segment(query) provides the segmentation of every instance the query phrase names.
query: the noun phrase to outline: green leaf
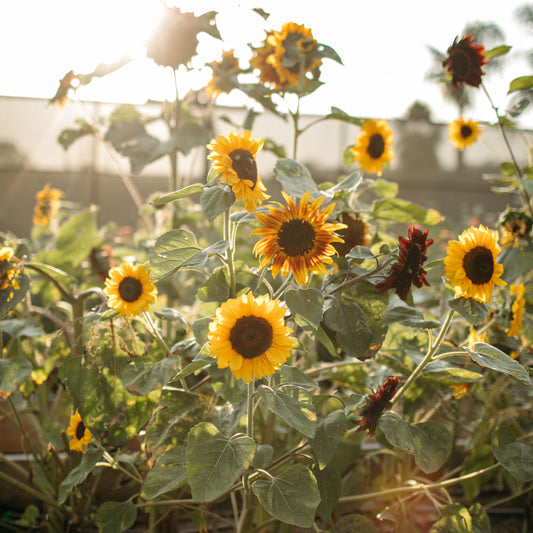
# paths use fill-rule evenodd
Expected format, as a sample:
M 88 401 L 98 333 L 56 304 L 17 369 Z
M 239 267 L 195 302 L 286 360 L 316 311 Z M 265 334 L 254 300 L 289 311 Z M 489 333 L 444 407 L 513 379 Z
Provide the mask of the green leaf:
M 316 510 L 320 502 L 320 496 L 316 479 L 308 468 L 301 464 L 294 464 L 280 474 L 269 479 L 259 479 L 252 484 L 252 489 L 265 510 L 277 520 L 300 527 L 307 528 L 313 526 Z
M 122 376 L 123 383 L 127 391 L 135 395 L 146 395 L 153 390 L 160 389 L 170 381 L 178 372 L 181 361 L 181 357 L 167 357 L 156 363 L 146 363 L 135 361 L 129 364 L 125 369 Z
M 507 54 L 511 49 L 513 47 L 506 45 L 501 45 L 488 50 L 484 50 L 483 54 L 487 60 L 500 56 Z
M 432 525 L 430 533 L 473 533 L 472 524 L 472 518 L 466 507 L 458 503 L 454 503 L 446 506 L 442 511 L 443 517 Z
M 202 193 L 205 187 L 201 184 L 197 183 L 188 186 L 180 190 L 165 194 L 161 196 L 152 202 L 151 201 L 152 205 L 156 207 L 160 207 L 165 205 L 173 201 L 196 194 Z
M 241 434 L 226 438 L 212 423 L 202 422 L 190 430 L 186 451 L 187 461 L 187 476 L 194 500 L 198 502 L 212 501 L 230 488 L 250 463 L 253 457 L 255 449 L 255 442 L 251 437 Z
M 481 342 L 475 342 L 473 349 L 465 348 L 475 362 L 484 367 L 489 368 L 508 375 L 513 379 L 526 386 L 531 384 L 528 372 L 525 367 L 497 348 L 488 344 Z
M 362 177 L 359 171 L 355 171 L 342 180 L 342 181 L 331 187 L 326 189 L 320 189 L 321 191 L 326 197 L 335 199 L 336 200 L 343 200 L 350 194 L 356 191 L 362 182 Z
M 225 240 L 221 240 L 208 247 L 200 251 L 196 254 L 184 262 L 181 266 L 181 268 L 202 268 L 205 264 L 209 256 L 216 255 L 214 254 L 220 255 L 224 254 L 230 244 Z
M 220 267 L 214 271 L 212 275 L 207 280 L 207 281 L 200 286 L 197 293 L 197 297 L 200 301 L 209 302 L 224 302 L 229 298 L 230 290 L 228 275 L 226 267 Z
M 370 216 L 376 219 L 397 222 L 403 222 L 412 224 L 431 225 L 439 223 L 442 219 L 441 215 L 434 209 L 426 209 L 416 204 L 396 198 L 385 199 L 374 202 Z
M 131 527 L 135 522 L 137 515 L 137 509 L 134 503 L 130 501 L 122 502 L 107 501 L 99 506 L 96 516 L 96 522 L 99 527 L 100 533 L 118 533 L 123 532 Z
M 424 372 L 424 377 L 441 384 L 448 386 L 479 381 L 483 379 L 483 375 L 477 372 L 476 372 L 462 368 L 451 367 L 447 368 L 439 368 L 433 367 L 431 363 L 426 368 Z
M 83 261 L 87 259 L 91 253 L 92 249 L 100 245 L 101 241 L 98 231 L 96 216 L 97 212 L 93 209 L 90 209 L 74 215 L 61 225 L 56 241 L 56 248 L 53 250 L 44 250 L 38 254 L 37 259 L 39 261 L 66 271 L 76 271 Z
M 275 390 L 264 385 L 259 385 L 258 392 L 265 406 L 286 422 L 289 426 L 299 431 L 308 438 L 313 438 L 316 427 L 316 415 L 312 400 L 310 393 L 301 387 L 291 385 L 283 386 L 283 390 Z
M 252 466 L 255 468 L 266 469 L 271 462 L 273 457 L 274 450 L 272 446 L 268 444 L 259 444 L 256 448 L 252 463 Z
M 113 63 L 101 63 L 97 65 L 93 72 L 86 74 L 78 74 L 77 77 L 81 85 L 85 85 L 91 82 L 94 77 L 102 77 L 114 72 L 118 70 L 132 61 L 132 57 L 124 56 L 119 60 Z
M 426 320 L 424 317 L 422 312 L 416 308 L 404 306 L 397 306 L 387 311 L 383 318 L 383 323 L 388 324 L 399 323 L 405 326 L 424 329 L 433 329 L 440 326 L 440 322 L 433 320 Z
M 313 198 L 321 197 L 322 193 L 318 189 L 309 172 L 306 168 L 295 160 L 286 158 L 287 159 L 280 159 L 276 162 L 274 171 L 278 180 L 283 186 L 287 194 L 292 197 L 300 198 L 308 191 Z
M 206 187 L 200 198 L 200 204 L 202 212 L 205 218 L 211 223 L 221 214 L 228 209 L 234 204 L 236 199 L 234 194 L 230 187 L 226 186 L 222 188 L 218 186 L 214 186 L 210 187 Z
M 431 473 L 440 469 L 449 457 L 452 447 L 452 436 L 446 427 L 434 421 L 429 421 L 416 424 L 409 424 L 395 413 L 385 413 L 380 420 L 379 426 L 390 444 L 394 447 L 405 453 L 413 454 L 417 465 L 424 473 Z
M 90 124 L 83 119 L 77 119 L 76 122 L 79 126 L 79 129 L 69 128 L 63 129 L 60 133 L 57 139 L 58 143 L 62 146 L 65 151 L 76 141 L 81 138 L 87 135 L 93 134 L 95 130 Z
M 339 498 L 341 495 L 341 477 L 337 469 L 329 465 L 322 469 L 313 469 L 313 474 L 317 481 L 317 485 L 320 495 L 320 503 L 317 509 L 317 513 L 328 525 L 333 525 L 332 514 L 337 506 Z M 358 533 L 363 530 L 355 529 Z
M 4 358 L 0 359 L 0 392 L 11 393 L 18 389 L 18 388 L 24 381 L 30 377 L 33 369 L 31 361 L 23 357 L 13 357 L 9 358 Z
M 352 249 L 346 256 L 347 258 L 354 259 L 375 259 L 376 257 L 374 253 L 368 248 L 360 245 L 355 245 Z
M 29 290 L 31 283 L 30 277 L 21 271 L 19 271 L 17 276 L 11 280 L 11 283 L 4 289 L 0 289 L 0 319 L 2 319 L 22 301 Z M 12 284 L 13 281 L 17 281 L 19 289 L 15 288 Z
M 334 49 L 327 45 L 320 44 L 316 47 L 320 58 L 327 58 L 332 60 L 342 65 L 342 61 L 340 57 Z
M 154 280 L 161 280 L 177 271 L 184 263 L 198 253 L 201 249 L 197 242 L 194 234 L 187 230 L 181 229 L 175 229 L 162 234 L 156 241 L 155 245 L 149 253 L 149 258 L 151 266 L 151 278 Z
M 308 335 L 313 336 L 322 321 L 323 310 L 323 297 L 320 291 L 316 289 L 300 289 L 288 290 L 285 295 L 285 299 L 288 307 L 295 321 Z
M 329 114 L 324 117 L 324 119 L 332 119 L 337 120 L 358 126 L 362 126 L 364 122 L 364 119 L 359 117 L 355 117 L 348 114 L 339 108 L 332 106 Z
M 507 94 L 521 90 L 527 90 L 533 88 L 533 76 L 524 76 L 513 79 L 510 83 L 509 89 Z
M 474 447 L 471 451 L 470 455 L 466 458 L 461 475 L 469 474 L 483 470 L 494 464 L 494 457 L 490 445 L 486 444 L 482 444 Z M 480 493 L 481 489 L 489 481 L 494 473 L 488 472 L 488 473 L 465 480 L 461 482 L 465 495 L 469 501 L 475 500 Z
M 380 195 L 385 199 L 392 199 L 396 197 L 398 193 L 399 187 L 397 183 L 393 182 L 383 179 L 377 179 L 371 183 L 370 187 L 375 193 Z
M 161 495 L 176 489 L 186 481 L 186 468 L 185 447 L 180 447 L 171 449 L 159 457 L 156 463 L 148 472 L 145 478 L 142 486 L 141 497 L 147 500 L 151 500 L 155 499 Z
M 330 413 L 324 418 L 319 418 L 318 421 L 315 434 L 313 438 L 309 440 L 312 449 L 321 470 L 325 468 L 334 456 L 340 443 L 344 436 L 348 426 L 348 420 L 343 409 L 339 409 Z
M 489 317 L 490 311 L 486 305 L 471 298 L 463 298 L 459 297 L 448 301 L 449 307 L 458 313 L 469 322 L 474 325 L 482 323 Z
M 58 503 L 62 505 L 74 487 L 82 483 L 93 470 L 102 457 L 104 451 L 103 448 L 98 448 L 90 447 L 83 456 L 79 464 L 71 470 L 67 476 L 60 485 L 58 495 Z
M 491 445 L 493 454 L 499 463 L 520 483 L 524 483 L 533 480 L 533 445 L 526 443 L 517 441 L 513 434 L 509 424 L 504 423 L 497 428 L 492 437 Z

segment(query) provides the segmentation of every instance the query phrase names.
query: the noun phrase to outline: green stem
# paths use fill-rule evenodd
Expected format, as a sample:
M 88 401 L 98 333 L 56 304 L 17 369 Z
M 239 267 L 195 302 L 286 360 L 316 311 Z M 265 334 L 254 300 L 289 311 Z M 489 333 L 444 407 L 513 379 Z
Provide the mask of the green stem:
M 61 507 L 56 501 L 52 499 L 47 495 L 40 492 L 28 486 L 16 479 L 0 471 L 0 480 L 4 481 L 17 488 L 38 499 L 42 501 L 51 506 L 59 509 Z
M 524 201 L 532 219 L 533 217 L 533 209 L 531 205 L 529 194 L 525 187 L 523 180 L 523 176 L 507 137 L 502 117 L 500 115 L 498 109 L 495 105 L 488 91 L 483 83 L 480 84 L 489 101 L 490 104 L 496 115 L 499 128 L 503 139 L 512 161 L 520 186 Z
M 450 309 L 438 335 L 434 343 L 432 343 L 430 339 L 430 345 L 424 358 L 415 369 L 404 384 L 398 391 L 390 402 L 392 405 L 398 401 L 405 393 L 422 372 L 429 362 L 430 362 L 437 351 L 445 336 L 451 324 L 454 314 L 454 310 Z
M 253 377 L 249 384 L 248 382 L 247 399 L 247 433 L 253 440 L 253 405 L 254 383 L 254 379 Z
M 293 122 L 293 135 L 292 158 L 296 160 L 297 154 L 298 142 L 300 133 L 301 133 L 298 127 L 300 112 L 300 97 L 301 96 L 297 95 L 297 104 L 295 112 L 291 114 Z
M 223 237 L 228 243 L 228 247 L 226 253 L 226 262 L 228 273 L 230 289 L 230 298 L 232 299 L 236 297 L 236 281 L 235 277 L 234 254 L 234 244 L 235 238 L 231 231 L 231 222 L 230 218 L 231 210 L 229 207 L 224 213 L 223 233 Z

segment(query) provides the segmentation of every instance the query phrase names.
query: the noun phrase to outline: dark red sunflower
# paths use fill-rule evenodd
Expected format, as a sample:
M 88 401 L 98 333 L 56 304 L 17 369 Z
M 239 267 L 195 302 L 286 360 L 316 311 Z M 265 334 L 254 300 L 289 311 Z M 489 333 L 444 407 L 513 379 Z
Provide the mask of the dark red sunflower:
M 453 44 L 448 48 L 447 55 L 443 61 L 443 66 L 446 70 L 448 74 L 452 76 L 452 85 L 455 90 L 463 83 L 477 88 L 481 83 L 481 78 L 485 73 L 480 69 L 486 62 L 484 54 L 484 47 L 480 45 L 475 45 L 471 34 L 468 34 L 457 43 L 458 36 L 455 38 Z
M 391 267 L 391 272 L 389 276 L 375 285 L 383 292 L 394 289 L 400 298 L 405 301 L 412 284 L 419 288 L 423 285 L 429 286 L 429 282 L 425 278 L 426 271 L 421 267 L 427 258 L 426 252 L 428 247 L 433 243 L 433 239 L 428 239 L 429 228 L 424 233 L 419 226 L 409 224 L 408 239 L 399 236 L 399 261 Z
M 385 381 L 382 386 L 378 386 L 376 393 L 368 395 L 367 404 L 360 413 L 360 420 L 352 420 L 354 424 L 359 426 L 358 431 L 363 431 L 368 430 L 369 436 L 373 436 L 377 426 L 378 421 L 385 411 L 391 409 L 392 404 L 390 403 L 396 392 L 399 380 L 394 376 L 390 376 Z

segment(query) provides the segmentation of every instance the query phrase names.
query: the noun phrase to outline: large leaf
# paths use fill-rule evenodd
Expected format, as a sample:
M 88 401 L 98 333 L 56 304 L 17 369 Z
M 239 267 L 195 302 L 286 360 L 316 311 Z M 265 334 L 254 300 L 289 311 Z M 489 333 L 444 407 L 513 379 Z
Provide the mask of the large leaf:
M 370 216 L 376 219 L 395 222 L 402 222 L 414 224 L 428 225 L 432 225 L 436 224 L 442 220 L 441 216 L 435 209 L 427 209 L 411 202 L 397 198 L 379 200 L 374 203 Z
M 317 513 L 323 520 L 331 525 L 333 524 L 332 518 L 332 514 L 337 506 L 339 498 L 341 494 L 341 477 L 336 467 L 329 465 L 321 470 L 318 468 L 313 469 L 313 473 L 317 481 L 317 485 L 320 493 L 320 503 L 317 509 Z
M 526 443 L 517 441 L 511 429 L 508 424 L 503 424 L 497 428 L 492 437 L 492 451 L 498 462 L 520 483 L 524 483 L 533 480 L 533 445 Z
M 433 524 L 430 533 L 491 533 L 490 521 L 487 514 L 483 509 L 480 504 L 475 504 L 468 509 L 461 504 L 457 503 L 453 503 L 448 505 L 441 510 L 443 517 Z
M 208 222 L 212 222 L 221 214 L 228 209 L 234 204 L 236 199 L 234 194 L 230 187 L 221 187 L 216 185 L 211 187 L 205 187 L 200 199 L 200 204 L 202 212 Z
M 144 480 L 142 488 L 141 495 L 144 499 L 149 500 L 155 499 L 161 495 L 176 489 L 184 483 L 186 479 L 186 459 L 184 446 L 177 448 L 173 448 L 159 457 L 156 463 L 148 472 Z
M 29 276 L 20 270 L 19 270 L 14 277 L 10 279 L 6 288 L 0 290 L 0 319 L 2 319 L 20 303 L 24 298 L 29 289 L 31 284 Z M 14 281 L 17 283 L 18 287 L 14 285 Z
M 162 234 L 157 240 L 149 255 L 151 267 L 151 277 L 155 280 L 160 280 L 170 275 L 176 271 L 201 250 L 197 242 L 194 234 L 187 230 L 181 229 L 175 229 Z
M 391 445 L 405 453 L 413 454 L 417 466 L 426 473 L 433 473 L 442 467 L 448 458 L 452 448 L 452 436 L 446 427 L 434 421 L 429 421 L 416 424 L 409 424 L 398 415 L 394 413 L 385 413 L 381 419 L 379 425 Z
M 342 440 L 348 427 L 349 422 L 343 409 L 339 409 L 330 413 L 324 418 L 319 418 L 314 437 L 310 440 L 310 444 L 318 463 L 320 469 L 324 469 L 334 456 L 340 443 Z
M 81 462 L 69 472 L 67 476 L 60 485 L 58 495 L 58 503 L 62 504 L 75 486 L 81 484 L 93 470 L 102 457 L 104 451 L 103 448 L 98 448 L 90 447 L 82 457 Z
M 304 288 L 298 288 L 286 292 L 285 299 L 288 307 L 296 323 L 310 336 L 314 335 L 322 320 L 324 299 L 320 291 L 312 288 L 308 289 Z
M 258 390 L 264 405 L 281 418 L 290 426 L 299 431 L 308 438 L 313 438 L 316 427 L 316 415 L 312 400 L 310 393 L 301 387 L 290 385 L 284 386 L 282 390 L 275 390 L 262 384 Z
M 265 510 L 277 520 L 300 527 L 307 528 L 313 526 L 316 510 L 320 501 L 320 494 L 317 486 L 317 482 L 311 471 L 305 466 L 301 464 L 294 464 L 280 474 L 267 479 L 260 478 L 252 484 L 252 489 Z
M 241 434 L 235 435 L 229 438 L 225 437 L 212 423 L 202 422 L 191 429 L 186 447 L 187 467 L 187 476 L 194 500 L 201 502 L 205 502 L 213 500 L 231 488 L 238 478 L 251 462 L 255 449 L 255 442 L 251 437 Z
M 318 189 L 309 172 L 303 165 L 292 159 L 285 158 L 277 161 L 274 169 L 278 180 L 283 186 L 289 196 L 299 198 L 303 196 L 305 192 L 309 192 L 312 197 L 317 198 L 323 194 Z
M 474 325 L 484 322 L 489 317 L 490 311 L 486 305 L 471 298 L 463 298 L 460 297 L 449 300 L 449 307 L 460 314 L 469 322 Z
M 30 377 L 33 369 L 31 361 L 23 357 L 12 357 L 10 358 L 0 359 L 0 392 L 9 394 L 15 391 L 24 381 Z
M 521 90 L 527 90 L 533 87 L 533 76 L 529 75 L 530 76 L 524 76 L 513 79 L 510 83 L 509 89 L 508 90 L 508 94 L 514 92 Z
M 383 318 L 383 323 L 388 324 L 399 323 L 405 326 L 424 329 L 433 329 L 440 326 L 440 322 L 433 320 L 426 320 L 422 312 L 414 307 L 408 307 L 403 305 L 401 306 L 397 306 L 387 311 Z
M 120 502 L 110 501 L 106 501 L 98 508 L 96 516 L 96 522 L 99 527 L 99 533 L 119 533 L 128 530 L 135 522 L 137 515 L 137 507 L 132 501 Z
M 204 187 L 201 183 L 197 183 L 188 186 L 182 189 L 162 195 L 151 203 L 156 207 L 161 207 L 169 203 L 177 200 L 183 198 L 198 194 L 203 192 Z
M 501 45 L 488 50 L 484 50 L 483 54 L 487 60 L 490 59 L 507 54 L 511 49 L 513 47 L 506 45 Z
M 529 375 L 525 367 L 497 348 L 488 344 L 481 342 L 475 342 L 472 350 L 465 347 L 465 348 L 475 362 L 484 367 L 489 368 L 508 375 L 514 380 L 527 386 L 531 384 Z
M 156 363 L 146 363 L 135 361 L 129 364 L 125 369 L 122 376 L 124 385 L 127 391 L 135 395 L 145 395 L 153 390 L 162 388 L 165 385 L 178 373 L 181 362 L 181 357 L 167 357 Z

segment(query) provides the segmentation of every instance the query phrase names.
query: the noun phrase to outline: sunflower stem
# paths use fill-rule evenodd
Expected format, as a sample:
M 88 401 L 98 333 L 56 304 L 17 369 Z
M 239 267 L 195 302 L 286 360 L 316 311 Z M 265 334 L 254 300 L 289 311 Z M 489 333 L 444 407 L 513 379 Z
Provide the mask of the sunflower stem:
M 231 222 L 230 218 L 231 212 L 231 208 L 228 208 L 224 213 L 223 237 L 228 243 L 228 247 L 226 253 L 226 263 L 228 272 L 230 291 L 229 297 L 233 300 L 236 296 L 236 283 L 235 274 L 234 257 L 235 235 L 231 231 Z
M 430 343 L 426 354 L 423 359 L 411 374 L 405 383 L 397 392 L 390 402 L 392 406 L 400 399 L 423 371 L 427 364 L 432 361 L 434 356 L 448 331 L 454 315 L 454 309 L 449 309 L 448 313 L 439 333 L 434 343 Z
M 495 105 L 486 87 L 482 81 L 481 86 L 488 99 L 490 104 L 496 115 L 499 128 L 506 147 L 509 153 L 520 187 L 524 201 L 532 219 L 533 217 L 533 209 L 531 205 L 529 194 L 525 187 L 523 180 L 523 176 L 506 134 L 503 119 L 500 115 L 498 109 Z
M 248 383 L 247 398 L 247 435 L 253 439 L 253 402 L 254 386 L 254 382 L 255 378 L 251 378 L 253 379 Z

